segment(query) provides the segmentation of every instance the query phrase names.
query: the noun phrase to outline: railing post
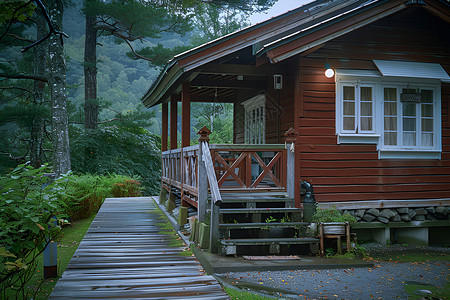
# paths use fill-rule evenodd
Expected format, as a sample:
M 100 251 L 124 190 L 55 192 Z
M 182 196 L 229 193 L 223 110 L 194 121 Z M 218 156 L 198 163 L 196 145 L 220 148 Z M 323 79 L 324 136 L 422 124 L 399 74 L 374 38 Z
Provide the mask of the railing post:
M 208 188 L 207 175 L 205 165 L 202 158 L 203 152 L 202 146 L 202 142 L 209 142 L 209 135 L 212 132 L 205 126 L 196 134 L 200 135 L 199 141 L 198 160 L 197 158 L 198 168 L 198 176 L 197 180 L 198 194 L 198 218 L 199 222 L 205 222 L 206 206 L 208 194 Z
M 283 135 L 286 137 L 285 141 L 286 145 L 287 161 L 287 169 L 286 188 L 288 197 L 295 198 L 295 144 L 298 133 L 292 127 Z

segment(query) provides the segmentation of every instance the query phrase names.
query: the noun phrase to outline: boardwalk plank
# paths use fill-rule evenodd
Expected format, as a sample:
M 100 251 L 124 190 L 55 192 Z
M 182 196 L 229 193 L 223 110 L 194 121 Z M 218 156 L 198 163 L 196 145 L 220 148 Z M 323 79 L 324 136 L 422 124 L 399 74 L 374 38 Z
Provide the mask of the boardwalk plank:
M 172 238 L 160 233 L 158 223 L 165 222 L 159 215 L 152 212 L 156 206 L 150 198 L 140 198 L 116 198 L 106 199 L 100 210 L 65 271 L 55 287 L 49 299 L 68 299 L 72 298 L 81 299 L 229 299 L 214 277 L 205 275 L 203 270 L 195 257 L 178 255 L 184 247 L 169 247 Z

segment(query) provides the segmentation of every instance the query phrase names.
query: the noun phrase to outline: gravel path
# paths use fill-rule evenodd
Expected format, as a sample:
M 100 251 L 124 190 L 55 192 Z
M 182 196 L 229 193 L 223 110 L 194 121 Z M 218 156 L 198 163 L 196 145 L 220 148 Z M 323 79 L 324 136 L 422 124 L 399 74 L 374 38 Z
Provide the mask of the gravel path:
M 374 267 L 368 268 L 342 269 L 316 270 L 277 271 L 255 272 L 240 272 L 223 274 L 222 278 L 228 283 L 242 288 L 247 286 L 255 290 L 258 285 L 263 291 L 273 288 L 279 290 L 276 294 L 279 298 L 316 299 L 407 299 L 408 296 L 405 291 L 405 286 L 415 284 L 421 286 L 416 289 L 418 295 L 426 296 L 433 287 L 442 288 L 450 277 L 450 263 L 446 261 L 400 262 L 388 262 L 374 260 Z M 388 250 L 392 256 L 392 249 Z

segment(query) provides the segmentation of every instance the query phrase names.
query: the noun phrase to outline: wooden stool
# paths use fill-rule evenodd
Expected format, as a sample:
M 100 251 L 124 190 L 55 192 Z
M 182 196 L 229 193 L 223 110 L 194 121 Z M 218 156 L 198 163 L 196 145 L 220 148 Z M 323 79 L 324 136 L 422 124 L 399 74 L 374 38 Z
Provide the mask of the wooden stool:
M 324 254 L 324 239 L 333 239 L 333 238 L 337 239 L 337 253 L 342 255 L 342 245 L 341 240 L 343 236 L 346 239 L 347 251 L 350 251 L 351 247 L 351 243 L 350 240 L 351 236 L 350 231 L 350 225 L 348 221 L 344 223 L 319 223 L 319 229 L 320 249 L 320 253 L 323 258 Z

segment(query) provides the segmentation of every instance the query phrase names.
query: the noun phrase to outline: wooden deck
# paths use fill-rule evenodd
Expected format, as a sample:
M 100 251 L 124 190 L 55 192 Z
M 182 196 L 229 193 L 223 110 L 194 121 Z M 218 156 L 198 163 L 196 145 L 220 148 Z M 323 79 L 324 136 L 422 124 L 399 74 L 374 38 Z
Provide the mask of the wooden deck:
M 143 197 L 139 198 L 116 198 L 106 199 L 62 276 L 56 285 L 49 299 L 229 299 L 214 277 L 205 275 L 203 270 L 195 257 L 178 255 L 184 249 L 168 246 L 169 240 L 167 236 L 159 233 L 160 229 L 157 223 L 163 222 L 161 216 L 153 212 L 156 206 L 151 198 Z

